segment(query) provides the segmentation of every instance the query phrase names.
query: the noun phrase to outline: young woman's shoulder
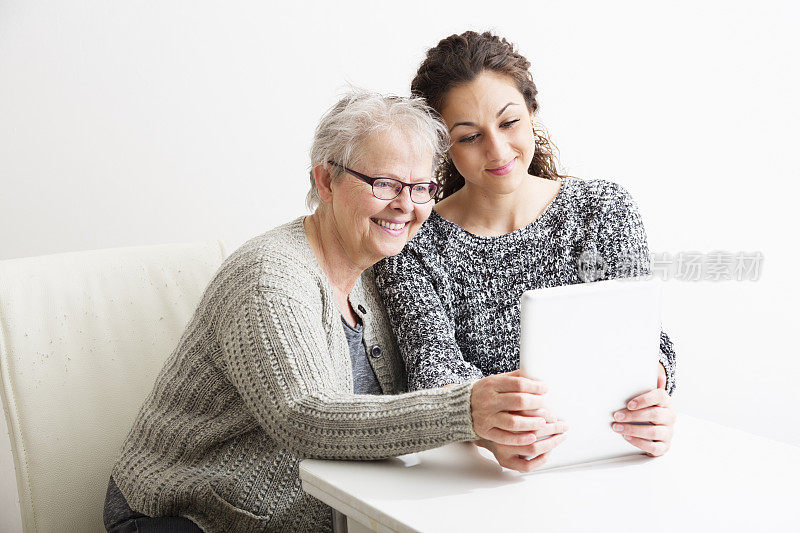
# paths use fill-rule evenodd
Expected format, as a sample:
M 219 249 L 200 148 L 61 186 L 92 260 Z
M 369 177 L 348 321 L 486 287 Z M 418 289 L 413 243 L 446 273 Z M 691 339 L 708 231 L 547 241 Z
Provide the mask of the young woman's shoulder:
M 575 201 L 582 201 L 594 203 L 604 203 L 618 201 L 622 199 L 630 197 L 630 193 L 621 184 L 605 179 L 584 179 L 568 177 L 569 188 L 571 195 Z
M 398 276 L 403 277 L 421 269 L 428 272 L 440 272 L 447 267 L 452 251 L 458 247 L 457 227 L 452 223 L 444 219 L 433 211 L 414 236 L 397 255 L 384 258 L 373 267 L 379 286 L 385 286 Z
M 594 215 L 623 210 L 635 209 L 636 205 L 631 195 L 625 187 L 615 182 L 603 179 L 581 179 L 569 177 L 565 179 L 565 201 L 576 214 Z
M 435 209 L 423 224 L 417 233 L 407 244 L 402 253 L 413 253 L 426 255 L 435 252 L 441 252 L 446 249 L 449 243 L 458 238 L 458 234 L 460 229 L 457 225 L 444 218 Z

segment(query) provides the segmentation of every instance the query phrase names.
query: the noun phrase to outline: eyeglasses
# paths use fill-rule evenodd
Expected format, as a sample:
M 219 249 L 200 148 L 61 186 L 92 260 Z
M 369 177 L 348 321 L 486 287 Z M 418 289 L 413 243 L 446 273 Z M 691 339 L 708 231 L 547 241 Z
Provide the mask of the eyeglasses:
M 399 196 L 405 187 L 409 187 L 412 202 L 419 204 L 423 204 L 428 202 L 433 199 L 437 192 L 439 187 L 435 182 L 407 183 L 391 178 L 374 178 L 355 171 L 332 161 L 328 161 L 329 164 L 340 168 L 361 180 L 371 185 L 373 197 L 383 200 L 392 200 Z

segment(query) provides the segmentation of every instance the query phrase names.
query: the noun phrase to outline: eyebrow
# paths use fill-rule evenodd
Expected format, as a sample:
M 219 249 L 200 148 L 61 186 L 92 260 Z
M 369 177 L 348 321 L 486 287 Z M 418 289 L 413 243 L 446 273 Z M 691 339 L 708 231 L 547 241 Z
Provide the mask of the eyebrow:
M 350 167 L 345 167 L 332 161 L 328 161 L 329 163 L 342 169 L 342 170 L 366 177 L 372 179 L 388 178 L 393 179 L 402 183 L 435 183 L 432 176 L 412 178 L 411 182 L 406 182 L 398 175 L 392 172 L 379 170 L 372 171 L 368 174 L 360 173 L 355 171 Z M 415 179 L 419 181 L 413 181 Z
M 457 122 L 450 128 L 449 132 L 451 132 L 455 127 L 463 125 L 466 126 L 476 126 L 476 124 L 472 122 Z M 498 119 L 505 111 L 509 106 L 516 105 L 520 105 L 513 102 L 509 102 L 495 115 Z

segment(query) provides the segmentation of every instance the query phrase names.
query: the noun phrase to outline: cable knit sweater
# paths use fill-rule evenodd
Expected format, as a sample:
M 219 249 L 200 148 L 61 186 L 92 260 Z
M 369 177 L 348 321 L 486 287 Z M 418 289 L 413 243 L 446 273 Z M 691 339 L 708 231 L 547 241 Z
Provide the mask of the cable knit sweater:
M 519 298 L 527 290 L 650 273 L 650 266 L 645 231 L 636 205 L 629 193 L 621 186 L 608 181 L 565 178 L 555 198 L 534 222 L 509 234 L 496 237 L 477 236 L 434 213 L 399 255 L 385 259 L 375 266 L 377 283 L 399 342 L 411 390 L 438 387 L 450 383 L 459 383 L 492 374 L 510 371 L 519 368 Z M 667 372 L 667 391 L 672 393 L 675 386 L 675 354 L 670 339 L 662 331 L 659 358 Z M 579 261 L 595 269 L 580 270 Z
M 370 361 L 385 395 L 354 395 L 350 356 L 334 294 L 306 239 L 301 218 L 247 242 L 226 260 L 211 282 L 178 345 L 165 364 L 139 414 L 113 470 L 113 476 L 132 509 L 150 516 L 186 516 L 206 531 L 330 531 L 331 509 L 302 492 L 297 467 L 302 457 L 357 460 L 385 458 L 436 447 L 451 442 L 476 439 L 472 426 L 470 406 L 471 383 L 455 387 L 399 394 L 405 390 L 405 371 L 374 283 L 372 270 L 364 272 L 349 297 L 363 324 L 364 338 L 370 348 Z

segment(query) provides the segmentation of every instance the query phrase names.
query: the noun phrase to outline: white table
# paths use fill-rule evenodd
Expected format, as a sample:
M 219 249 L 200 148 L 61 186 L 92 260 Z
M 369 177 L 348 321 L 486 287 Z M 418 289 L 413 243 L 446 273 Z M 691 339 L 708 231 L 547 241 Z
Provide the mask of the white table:
M 303 460 L 299 466 L 304 490 L 347 516 L 351 533 L 363 525 L 378 532 L 423 532 L 474 531 L 497 532 L 698 531 L 800 531 L 800 448 L 684 415 L 679 415 L 671 450 L 663 457 L 634 456 L 610 463 L 586 465 L 523 475 L 500 467 L 486 451 L 466 443 L 452 444 L 433 450 L 382 461 L 366 462 Z

